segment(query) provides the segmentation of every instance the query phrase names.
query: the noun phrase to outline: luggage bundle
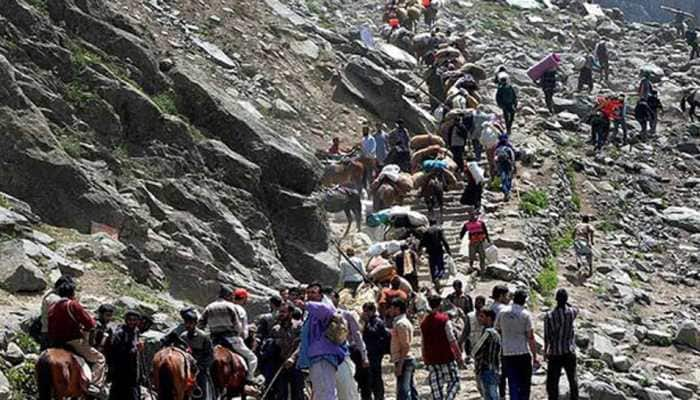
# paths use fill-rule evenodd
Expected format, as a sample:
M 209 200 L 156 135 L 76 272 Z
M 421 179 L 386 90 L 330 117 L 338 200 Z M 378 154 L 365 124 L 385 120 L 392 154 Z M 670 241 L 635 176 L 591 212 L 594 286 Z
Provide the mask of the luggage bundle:
M 561 58 L 559 54 L 555 53 L 550 53 L 534 65 L 527 70 L 527 75 L 534 81 L 539 80 L 545 72 L 558 68 L 561 62 Z
M 415 151 L 434 145 L 440 145 L 441 147 L 445 147 L 445 142 L 443 138 L 438 135 L 428 133 L 412 136 L 410 143 L 410 148 Z
M 395 188 L 400 196 L 405 196 L 414 188 L 414 184 L 410 174 L 400 172 L 400 167 L 394 164 L 390 164 L 385 166 L 377 177 L 370 186 L 370 189 L 373 193 L 382 183 L 389 183 Z

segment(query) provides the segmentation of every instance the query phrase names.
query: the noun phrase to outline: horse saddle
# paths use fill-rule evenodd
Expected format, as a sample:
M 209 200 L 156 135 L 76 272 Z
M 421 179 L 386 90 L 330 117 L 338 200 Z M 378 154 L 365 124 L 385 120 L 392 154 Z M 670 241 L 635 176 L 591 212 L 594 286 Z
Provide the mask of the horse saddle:
M 220 345 L 216 345 L 215 348 L 221 348 L 221 350 L 226 352 L 230 354 L 232 360 L 236 361 L 237 360 L 240 364 L 244 366 L 245 370 L 246 371 L 247 371 L 249 367 L 246 359 L 242 355 L 231 349 L 225 346 Z

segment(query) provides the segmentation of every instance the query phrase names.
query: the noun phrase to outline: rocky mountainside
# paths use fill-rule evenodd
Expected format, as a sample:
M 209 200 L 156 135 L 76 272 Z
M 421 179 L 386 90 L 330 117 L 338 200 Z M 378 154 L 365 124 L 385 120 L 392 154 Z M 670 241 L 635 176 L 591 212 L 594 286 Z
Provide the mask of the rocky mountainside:
M 673 20 L 673 14 L 660 9 L 660 5 L 679 9 L 695 15 L 698 20 L 700 17 L 700 1 L 694 0 L 636 0 L 632 1 L 628 0 L 599 0 L 594 2 L 604 7 L 611 8 L 615 7 L 621 9 L 625 14 L 626 20 L 637 22 L 669 22 Z
M 0 295 L 1 398 L 32 398 L 31 368 L 36 349 L 21 331 L 22 322 L 36 313 L 42 292 L 61 272 L 80 277 L 82 300 L 92 308 L 104 301 L 114 301 L 120 310 L 135 306 L 154 316 L 157 329 L 148 335 L 154 342 L 184 302 L 202 305 L 214 295 L 220 281 L 250 288 L 257 300 L 250 311 L 260 310 L 260 300 L 278 286 L 318 280 L 333 284 L 338 277 L 330 244 L 337 228 L 319 207 L 316 194 L 321 167 L 313 153 L 336 135 L 353 144 L 362 118 L 388 123 L 402 117 L 414 133 L 432 130 L 437 122 L 430 110 L 423 66 L 415 56 L 411 33 L 401 29 L 391 35 L 381 23 L 382 2 L 177 0 L 0 0 Z M 687 122 L 677 105 L 684 89 L 700 85 L 700 60 L 687 62 L 687 48 L 670 27 L 627 23 L 619 10 L 588 10 L 578 0 L 560 2 L 563 7 L 539 8 L 538 2 L 445 1 L 438 15 L 438 27 L 464 46 L 467 61 L 483 67 L 490 75 L 480 83 L 484 110 L 497 112 L 490 72 L 505 64 L 522 98 L 512 140 L 524 155 L 513 201 L 504 204 L 496 190 L 485 193 L 488 222 L 504 257 L 484 281 L 468 277 L 476 293 L 487 294 L 496 282 L 532 288 L 534 312 L 546 310 L 557 285 L 572 287 L 572 302 L 583 309 L 578 326 L 582 384 L 589 399 L 696 399 L 700 378 L 699 336 L 700 224 L 700 125 Z M 587 144 L 591 129 L 584 122 L 598 93 L 635 93 L 640 68 L 648 65 L 666 108 L 657 135 L 644 142 L 635 138 L 639 130 L 631 115 L 632 146 L 609 147 L 596 155 Z M 573 58 L 588 52 L 600 38 L 608 38 L 613 73 L 610 83 L 596 83 L 595 94 L 577 93 Z M 585 282 L 576 277 L 569 235 L 581 212 L 592 215 L 599 233 L 595 275 Z M 565 80 L 555 98 L 555 116 L 544 111 L 541 91 L 525 74 L 526 69 L 552 50 L 562 54 Z M 372 31 L 374 44 L 361 40 L 360 30 Z M 465 375 L 465 392 L 474 395 L 473 379 Z M 536 398 L 545 398 L 539 375 Z M 510 3 L 534 5 L 527 10 L 513 8 Z M 461 274 L 472 272 L 460 262 Z

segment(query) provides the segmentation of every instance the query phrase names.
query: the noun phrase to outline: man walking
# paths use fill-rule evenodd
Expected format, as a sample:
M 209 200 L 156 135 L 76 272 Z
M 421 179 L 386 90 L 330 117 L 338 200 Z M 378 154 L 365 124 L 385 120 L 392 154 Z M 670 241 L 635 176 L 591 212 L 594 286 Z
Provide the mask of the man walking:
M 471 349 L 467 345 L 470 333 L 470 328 L 468 318 L 468 314 L 474 309 L 471 297 L 463 292 L 463 282 L 459 280 L 455 280 L 453 283 L 453 292 L 448 295 L 446 299 L 447 301 L 446 307 L 444 307 L 448 312 L 450 308 L 458 309 L 460 318 L 463 322 L 463 327 L 464 327 L 458 340 L 460 351 L 465 351 L 469 353 Z M 460 353 L 460 355 L 460 361 L 462 358 Z
M 313 384 L 315 400 L 338 400 L 338 393 L 336 379 L 336 373 L 339 366 L 348 356 L 347 346 L 331 341 L 325 334 L 336 312 L 335 306 L 323 300 L 323 296 L 321 292 L 321 286 L 315 282 L 307 288 L 307 301 L 304 305 L 307 315 L 302 328 L 299 356 L 297 364 L 299 369 L 309 369 L 309 378 Z
M 137 312 L 129 309 L 125 315 L 125 323 L 117 328 L 112 341 L 108 358 L 109 362 L 109 366 L 108 371 L 111 384 L 109 396 L 109 400 L 140 400 L 140 384 L 139 353 L 143 351 L 143 345 L 139 340 L 139 334 L 138 325 L 142 316 Z
M 507 379 L 510 397 L 511 400 L 529 400 L 530 396 L 533 368 L 539 368 L 536 353 L 536 346 L 531 315 L 525 308 L 525 304 L 528 294 L 524 289 L 520 289 L 515 292 L 513 299 L 513 304 L 502 310 L 497 317 L 495 325 L 502 337 L 502 352 L 503 372 Z
M 423 342 L 423 362 L 427 365 L 429 373 L 429 381 L 433 400 L 455 400 L 460 388 L 459 375 L 459 366 L 463 366 L 462 351 L 455 335 L 453 326 L 448 315 L 440 310 L 442 299 L 439 295 L 433 295 L 428 300 L 431 311 L 424 319 L 420 326 Z
M 475 297 L 474 302 L 474 310 L 467 314 L 468 333 L 468 350 L 467 354 L 469 358 L 474 350 L 475 345 L 479 340 L 485 327 L 480 323 L 479 314 L 480 310 L 484 308 L 486 298 L 480 295 Z
M 381 122 L 377 122 L 376 126 L 376 130 L 373 136 L 376 146 L 376 157 L 377 167 L 380 171 L 385 164 L 386 158 L 388 154 L 389 149 L 388 136 L 384 129 L 384 124 Z
M 411 347 L 413 339 L 413 327 L 406 315 L 406 311 L 407 307 L 406 302 L 400 299 L 394 299 L 389 307 L 390 313 L 394 319 L 390 345 L 391 353 L 391 360 L 394 365 L 394 369 L 397 380 L 397 400 L 418 400 L 418 394 L 415 386 L 414 375 L 416 363 L 411 351 Z
M 496 315 L 492 309 L 481 309 L 478 314 L 478 318 L 480 325 L 484 327 L 483 333 L 479 336 L 479 340 L 475 344 L 472 354 L 474 358 L 475 375 L 478 389 L 484 400 L 499 400 L 499 384 L 500 380 L 499 375 L 501 360 L 501 337 L 497 331 L 493 326 Z M 505 398 L 505 393 L 502 392 L 502 398 Z
M 500 72 L 498 75 L 498 88 L 496 94 L 496 100 L 497 104 L 502 110 L 507 132 L 510 136 L 511 132 L 517 106 L 517 95 L 515 90 L 508 81 L 508 74 L 504 72 Z
M 628 129 L 626 121 L 626 116 L 628 109 L 625 93 L 621 93 L 618 97 L 618 104 L 614 111 L 614 115 L 613 120 L 615 136 L 615 141 L 619 143 L 618 137 L 620 128 L 622 129 L 622 146 L 626 145 L 628 141 Z
M 546 106 L 550 113 L 554 114 L 554 107 L 553 96 L 556 89 L 557 70 L 553 69 L 545 72 L 542 76 L 539 82 L 539 84 L 542 89 L 545 96 L 545 100 Z
M 404 125 L 404 120 L 396 120 L 396 128 L 389 135 L 389 149 L 391 157 L 386 160 L 387 163 L 393 163 L 398 164 L 402 172 L 410 172 L 411 167 L 410 164 L 411 159 L 410 150 L 410 137 Z
M 593 276 L 593 252 L 595 229 L 590 223 L 590 217 L 587 215 L 582 215 L 582 222 L 576 225 L 574 229 L 574 246 L 576 254 L 577 268 L 580 271 L 582 267 L 582 259 L 586 259 L 588 267 L 588 276 Z
M 188 309 L 182 313 L 183 322 L 185 331 L 180 335 L 181 341 L 187 345 L 187 347 L 196 361 L 198 372 L 196 379 L 198 388 L 199 386 L 202 395 L 197 398 L 204 400 L 212 400 L 214 397 L 213 383 L 209 372 L 213 361 L 213 348 L 212 343 L 208 335 L 203 331 L 197 328 L 198 316 L 194 309 Z
M 479 218 L 479 212 L 475 210 L 472 210 L 469 215 L 469 220 L 464 224 L 460 234 L 460 241 L 468 232 L 469 236 L 469 260 L 470 270 L 473 269 L 473 265 L 478 255 L 479 258 L 479 264 L 480 266 L 479 275 L 484 275 L 486 267 L 485 252 L 485 244 L 490 241 L 487 229 L 484 221 Z
M 602 40 L 597 43 L 594 49 L 594 53 L 600 66 L 600 70 L 601 76 L 606 82 L 609 81 L 610 70 L 609 61 L 609 56 L 606 41 Z
M 663 112 L 663 106 L 658 96 L 658 92 L 656 90 L 652 90 L 647 100 L 647 103 L 651 111 L 650 130 L 651 135 L 655 135 L 656 133 L 658 121 L 658 115 L 660 111 Z
M 569 400 L 575 400 L 579 399 L 576 371 L 576 350 L 574 328 L 574 321 L 578 315 L 578 310 L 568 305 L 568 293 L 565 289 L 561 288 L 557 290 L 555 297 L 557 304 L 555 309 L 545 314 L 544 325 L 544 357 L 548 362 L 546 386 L 549 400 L 559 400 L 559 383 L 562 367 L 565 371 L 569 384 Z
M 357 289 L 364 280 L 363 271 L 364 273 L 364 266 L 362 260 L 355 255 L 355 248 L 349 247 L 344 251 L 349 258 L 349 262 L 345 257 L 340 256 L 341 258 L 339 265 L 340 269 L 339 286 L 350 290 L 353 296 L 355 296 Z
M 282 369 L 273 387 L 274 393 L 271 397 L 281 399 L 304 400 L 304 376 L 301 370 L 296 367 L 301 330 L 301 326 L 292 320 L 292 308 L 291 303 L 283 302 L 278 311 L 276 323 L 272 329 L 270 338 L 276 351 L 279 351 L 279 357 L 273 361 L 274 370 Z
M 446 240 L 442 229 L 435 220 L 430 220 L 430 226 L 424 234 L 422 238 L 419 246 L 421 249 L 425 248 L 429 259 L 429 265 L 433 282 L 436 282 L 444 276 L 445 272 L 445 264 L 444 257 L 445 253 L 452 255 L 449 246 Z
M 360 160 L 364 166 L 363 185 L 363 189 L 368 190 L 374 176 L 374 170 L 376 162 L 376 143 L 374 137 L 370 133 L 370 129 L 368 125 L 364 125 L 362 129 L 361 152 Z
M 385 355 L 390 353 L 391 334 L 387 329 L 383 320 L 377 312 L 376 304 L 372 302 L 368 302 L 363 305 L 363 312 L 362 317 L 364 324 L 362 335 L 364 341 L 366 345 L 369 361 L 369 372 L 366 386 L 360 386 L 361 396 L 362 400 L 384 400 L 384 384 L 382 374 L 382 361 Z

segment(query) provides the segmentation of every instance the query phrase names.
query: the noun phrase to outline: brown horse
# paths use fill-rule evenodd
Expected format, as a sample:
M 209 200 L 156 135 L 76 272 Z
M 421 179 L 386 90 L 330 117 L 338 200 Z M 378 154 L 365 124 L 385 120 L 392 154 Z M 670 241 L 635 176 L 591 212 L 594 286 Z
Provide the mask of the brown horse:
M 442 222 L 444 211 L 444 193 L 447 186 L 446 179 L 442 171 L 438 171 L 432 174 L 429 179 L 425 182 L 421 188 L 420 193 L 424 200 L 428 213 L 432 217 L 434 217 L 434 210 L 435 206 L 439 206 L 439 218 L 435 218 L 440 222 Z
M 324 173 L 321 179 L 321 186 L 333 186 L 337 185 L 350 186 L 357 189 L 362 188 L 364 172 L 365 170 L 364 164 L 359 160 L 350 160 L 346 161 L 332 162 L 325 163 Z
M 373 211 L 377 212 L 384 209 L 392 207 L 394 205 L 399 204 L 401 200 L 398 192 L 396 188 L 388 182 L 383 182 L 375 191 L 373 197 Z
M 152 380 L 158 400 L 183 400 L 188 399 L 194 388 L 197 374 L 195 361 L 192 356 L 175 347 L 166 347 L 156 353 L 153 360 Z
M 214 348 L 214 360 L 211 369 L 213 381 L 217 399 L 231 400 L 235 396 L 240 396 L 241 400 L 245 400 L 246 396 L 256 394 L 252 391 L 249 391 L 245 384 L 246 383 L 247 367 L 245 360 L 239 355 L 224 347 L 219 345 Z
M 39 394 L 39 400 L 53 400 L 80 399 L 84 398 L 89 381 L 82 374 L 81 367 L 76 357 L 68 351 L 61 349 L 53 348 L 47 350 L 40 355 L 35 368 L 36 375 Z

